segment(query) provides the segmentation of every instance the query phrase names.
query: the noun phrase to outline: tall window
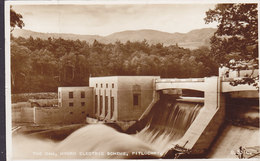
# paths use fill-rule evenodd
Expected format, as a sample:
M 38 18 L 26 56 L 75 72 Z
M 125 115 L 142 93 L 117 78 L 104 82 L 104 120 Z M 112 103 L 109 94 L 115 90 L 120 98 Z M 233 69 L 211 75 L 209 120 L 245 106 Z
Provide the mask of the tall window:
M 81 98 L 85 98 L 85 92 L 83 91 L 81 91 Z
M 133 97 L 133 104 L 134 106 L 138 106 L 139 104 L 139 94 L 134 94 Z
M 141 104 L 141 86 L 136 84 L 135 86 L 134 84 L 132 88 L 133 92 L 133 106 L 135 107 L 139 107 Z
M 81 106 L 85 106 L 85 102 L 81 102 Z
M 105 117 L 108 113 L 108 96 L 105 96 Z
M 95 97 L 95 114 L 99 111 L 97 110 L 98 108 L 98 98 L 96 94 Z
M 101 84 L 101 88 L 103 88 L 103 84 Z
M 113 117 L 114 111 L 114 97 L 111 97 L 111 103 L 110 101 L 111 105 L 111 119 Z
M 103 104 L 103 98 L 104 97 L 100 96 L 100 111 L 99 109 L 101 115 L 102 112 Z
M 112 83 L 112 88 L 114 88 L 114 83 Z
M 108 88 L 108 83 L 106 83 L 106 88 Z
M 69 92 L 69 98 L 73 98 L 73 92 Z

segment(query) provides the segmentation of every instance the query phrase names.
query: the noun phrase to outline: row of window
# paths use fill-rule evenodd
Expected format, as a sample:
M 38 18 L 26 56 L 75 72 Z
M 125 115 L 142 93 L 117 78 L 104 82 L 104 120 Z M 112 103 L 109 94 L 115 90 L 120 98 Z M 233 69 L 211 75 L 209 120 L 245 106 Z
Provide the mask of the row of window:
M 69 102 L 69 107 L 73 107 L 74 105 L 74 103 L 73 102 Z M 81 102 L 81 106 L 85 106 L 85 102 Z
M 100 86 L 100 88 L 103 88 L 103 84 L 101 82 Z M 104 84 L 106 85 L 105 88 L 108 88 L 108 83 Z M 113 89 L 114 87 L 114 83 L 113 82 L 111 86 L 112 86 Z M 96 84 L 96 88 L 98 88 L 99 86 L 100 85 Z
M 140 105 L 140 101 L 141 97 L 140 99 L 141 95 L 139 94 L 133 94 L 133 106 L 138 106 Z M 103 98 L 104 97 L 100 96 L 100 107 L 101 105 L 100 109 L 102 109 L 103 103 Z M 111 105 L 112 103 L 111 107 L 114 108 L 114 99 L 115 98 L 111 97 Z M 95 95 L 95 108 L 97 108 L 97 95 Z M 105 96 L 105 106 L 107 106 L 108 98 L 108 96 Z
M 139 104 L 140 94 L 134 94 L 133 97 L 133 104 L 134 106 L 138 106 L 140 103 Z M 100 97 L 100 102 L 101 108 L 99 109 L 102 109 L 103 102 L 101 101 L 103 101 L 103 97 L 101 95 Z M 111 97 L 111 102 L 113 108 L 114 105 L 114 99 L 115 98 Z M 106 95 L 105 100 L 105 106 L 107 106 L 108 98 Z M 70 107 L 73 107 L 74 105 L 73 101 L 72 103 L 71 101 L 69 104 Z M 97 105 L 97 94 L 95 97 L 95 105 Z M 81 106 L 85 106 L 85 102 L 81 102 Z
M 85 92 L 83 91 L 81 91 L 81 98 L 85 98 Z M 73 98 L 74 97 L 73 92 L 69 92 L 69 98 Z

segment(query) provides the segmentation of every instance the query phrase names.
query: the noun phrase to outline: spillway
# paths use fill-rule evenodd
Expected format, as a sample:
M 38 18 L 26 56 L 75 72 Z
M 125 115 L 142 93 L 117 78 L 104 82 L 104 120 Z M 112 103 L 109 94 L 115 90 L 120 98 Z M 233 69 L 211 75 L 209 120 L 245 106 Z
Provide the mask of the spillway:
M 180 102 L 175 100 L 177 99 L 169 95 L 163 95 L 160 99 L 154 106 L 144 120 L 140 121 L 143 127 L 139 132 L 135 134 L 136 137 L 141 139 L 148 143 L 153 147 L 159 151 L 164 153 L 168 150 L 173 147 L 175 142 L 182 137 L 187 130 L 190 126 L 198 114 L 203 105 L 202 103 Z M 140 129 L 140 124 L 139 127 Z

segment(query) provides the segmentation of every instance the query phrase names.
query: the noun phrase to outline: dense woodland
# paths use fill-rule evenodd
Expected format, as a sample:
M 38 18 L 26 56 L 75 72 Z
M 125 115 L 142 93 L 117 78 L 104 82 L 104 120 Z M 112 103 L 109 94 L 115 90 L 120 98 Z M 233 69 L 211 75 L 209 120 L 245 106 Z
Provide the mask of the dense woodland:
M 31 37 L 27 39 L 20 37 L 19 38 L 11 37 L 11 66 L 12 88 L 12 93 L 37 92 L 46 92 L 57 91 L 57 87 L 62 86 L 87 86 L 89 77 L 102 76 L 125 75 L 157 75 L 163 78 L 178 78 L 201 77 L 217 75 L 218 68 L 216 62 L 211 58 L 209 48 L 203 47 L 195 50 L 185 49 L 176 44 L 168 46 L 162 44 L 150 45 L 145 40 L 141 42 L 131 42 L 129 41 L 125 43 L 117 42 L 113 44 L 103 44 L 97 41 L 92 44 L 77 40 L 65 40 L 61 38 L 57 39 L 50 38 L 45 40 L 39 38 L 35 39 Z

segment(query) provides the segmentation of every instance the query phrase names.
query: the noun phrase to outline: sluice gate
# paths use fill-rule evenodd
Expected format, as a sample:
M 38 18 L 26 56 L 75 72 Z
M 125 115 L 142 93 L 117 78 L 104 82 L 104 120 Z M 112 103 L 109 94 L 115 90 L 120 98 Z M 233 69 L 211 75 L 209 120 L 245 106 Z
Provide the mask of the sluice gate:
M 243 91 L 253 91 L 257 94 L 255 87 L 247 85 L 241 85 L 234 87 L 229 84 L 230 80 L 217 77 L 211 77 L 209 78 L 187 79 L 158 79 L 154 81 L 154 89 L 153 100 L 146 110 L 139 119 L 139 121 L 134 128 L 139 131 L 138 136 L 155 146 L 165 153 L 163 157 L 174 156 L 176 154 L 180 154 L 199 155 L 203 154 L 207 151 L 218 132 L 220 127 L 224 121 L 225 117 L 225 93 L 235 93 Z M 194 90 L 204 92 L 204 103 L 187 103 L 181 104 L 181 99 L 176 98 L 182 94 L 181 93 L 182 89 Z M 162 94 L 165 90 L 171 91 L 170 93 L 172 96 L 167 96 Z M 169 101 L 169 97 L 176 96 L 170 100 L 175 100 L 175 103 Z M 189 111 L 185 111 L 186 106 L 189 106 Z M 177 112 L 183 111 L 181 115 Z M 187 120 L 184 118 L 190 118 Z M 160 142 L 160 144 L 156 143 Z
M 170 95 L 160 94 L 160 99 L 154 106 L 144 120 L 141 120 L 141 124 L 139 129 L 142 129 L 135 135 L 140 139 L 151 145 L 155 149 L 161 152 L 165 152 L 166 151 L 173 146 L 173 143 L 182 137 L 195 119 L 198 114 L 203 106 L 203 103 L 194 103 L 180 102 Z

